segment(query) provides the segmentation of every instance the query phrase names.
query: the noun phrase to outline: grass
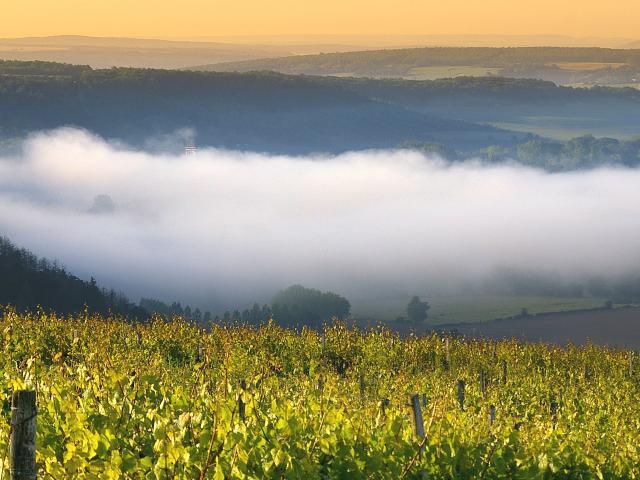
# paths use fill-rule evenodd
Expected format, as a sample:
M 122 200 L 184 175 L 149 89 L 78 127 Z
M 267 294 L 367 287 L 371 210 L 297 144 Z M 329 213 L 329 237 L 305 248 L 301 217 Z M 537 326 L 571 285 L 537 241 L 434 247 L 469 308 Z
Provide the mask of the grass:
M 501 318 L 509 317 L 519 314 L 523 307 L 531 314 L 587 309 L 604 306 L 605 300 L 596 298 L 514 296 L 440 296 L 430 297 L 426 295 L 420 298 L 430 303 L 429 324 L 464 323 L 483 322 Z M 354 318 L 363 320 L 392 321 L 401 316 L 407 316 L 405 311 L 409 298 L 394 298 L 360 302 L 352 300 L 352 310 Z

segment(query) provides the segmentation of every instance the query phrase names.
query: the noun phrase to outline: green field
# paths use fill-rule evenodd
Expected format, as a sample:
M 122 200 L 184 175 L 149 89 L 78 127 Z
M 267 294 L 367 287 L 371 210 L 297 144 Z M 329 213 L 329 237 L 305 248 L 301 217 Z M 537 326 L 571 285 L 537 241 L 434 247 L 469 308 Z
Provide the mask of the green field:
M 582 72 L 596 71 L 606 69 L 615 69 L 630 66 L 626 63 L 618 62 L 586 62 L 554 62 L 546 65 L 549 66 L 555 66 L 563 70 Z
M 424 294 L 421 298 L 429 302 L 431 306 L 428 323 L 432 324 L 465 323 L 480 322 L 509 317 L 519 314 L 522 308 L 527 308 L 530 314 L 597 308 L 604 305 L 605 299 L 583 298 L 566 298 L 523 296 L 440 296 L 430 297 Z M 361 320 L 392 321 L 401 316 L 407 316 L 405 311 L 409 298 L 400 298 L 360 301 L 352 300 L 352 313 L 355 318 Z
M 415 80 L 434 80 L 444 78 L 450 78 L 462 76 L 466 76 L 481 77 L 485 76 L 498 75 L 500 69 L 498 68 L 471 66 L 428 66 L 424 67 L 420 67 L 412 68 L 404 78 Z
M 598 137 L 608 137 L 623 140 L 632 140 L 640 136 L 640 126 L 633 124 L 610 126 L 607 122 L 597 118 L 560 117 L 550 116 L 528 116 L 506 122 L 489 122 L 488 124 L 496 127 L 519 132 L 526 132 L 557 140 L 566 141 L 581 136 L 591 134 Z
M 622 88 L 629 88 L 640 89 L 640 82 L 638 82 L 634 83 L 616 84 L 606 85 L 608 86 Z
M 598 84 L 590 83 L 571 83 L 567 84 L 564 84 L 564 86 L 576 88 L 591 88 L 595 86 L 607 87 L 618 88 L 629 88 L 640 89 L 640 83 L 596 83 Z

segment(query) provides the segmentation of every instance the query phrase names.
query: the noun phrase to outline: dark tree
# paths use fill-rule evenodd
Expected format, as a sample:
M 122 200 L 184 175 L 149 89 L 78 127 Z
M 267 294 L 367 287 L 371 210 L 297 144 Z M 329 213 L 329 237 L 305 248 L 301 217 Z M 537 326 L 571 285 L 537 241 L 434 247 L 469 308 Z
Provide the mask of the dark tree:
M 409 321 L 413 323 L 423 323 L 427 319 L 430 306 L 428 302 L 422 302 L 418 296 L 413 296 L 407 307 L 407 316 Z
M 343 319 L 347 318 L 350 313 L 350 304 L 347 299 L 335 293 L 306 288 L 300 285 L 294 285 L 278 293 L 273 299 L 272 310 L 273 319 L 282 325 L 293 327 L 305 325 L 319 327 L 323 322 L 334 318 Z

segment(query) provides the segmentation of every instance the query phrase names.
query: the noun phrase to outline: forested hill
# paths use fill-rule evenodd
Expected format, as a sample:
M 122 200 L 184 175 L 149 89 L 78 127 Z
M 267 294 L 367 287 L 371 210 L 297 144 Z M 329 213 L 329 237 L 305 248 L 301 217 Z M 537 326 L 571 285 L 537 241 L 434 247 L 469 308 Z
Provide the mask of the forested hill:
M 498 68 L 505 68 L 523 64 L 535 65 L 571 63 L 586 63 L 623 64 L 640 67 L 640 49 L 624 49 L 557 47 L 421 47 L 416 48 L 390 49 L 301 55 L 215 64 L 191 67 L 195 69 L 218 71 L 244 71 L 269 70 L 292 74 L 314 74 L 318 75 L 337 74 L 347 72 L 357 76 L 404 76 L 410 73 L 411 69 L 428 66 L 478 66 Z
M 562 115 L 570 125 L 573 117 L 577 123 L 586 117 L 594 119 L 601 118 L 613 126 L 629 121 L 636 122 L 640 119 L 640 90 L 628 88 L 595 87 L 589 88 L 576 88 L 559 86 L 549 81 L 495 77 L 460 77 L 425 81 L 392 79 L 332 78 L 326 80 L 371 98 L 375 98 L 418 111 L 428 111 L 434 114 L 446 113 L 451 117 L 472 121 L 494 121 L 501 118 L 508 119 L 515 116 L 542 115 L 550 117 Z
M 30 251 L 15 245 L 6 237 L 0 236 L 0 308 L 5 307 L 15 308 L 21 311 L 34 311 L 39 308 L 65 315 L 80 313 L 86 309 L 91 313 L 112 314 L 139 321 L 148 319 L 153 315 L 160 315 L 168 318 L 179 316 L 195 322 L 209 321 L 213 318 L 209 311 L 202 312 L 198 309 L 176 302 L 168 304 L 156 299 L 143 297 L 138 304 L 132 303 L 124 293 L 111 289 L 101 288 L 93 277 L 88 281 L 76 277 L 58 262 L 39 257 Z
M 71 274 L 61 265 L 43 258 L 39 258 L 28 250 L 16 247 L 6 238 L 0 236 L 0 306 L 11 305 L 19 309 L 28 309 L 33 310 L 38 307 L 64 314 L 82 312 L 86 306 L 92 312 L 106 314 L 110 312 L 139 319 L 149 317 L 149 312 L 133 304 L 122 294 L 114 291 L 99 288 L 95 280 L 85 281 Z
M 434 79 L 455 76 L 498 76 L 518 78 L 533 78 L 553 81 L 559 84 L 610 85 L 640 84 L 640 49 L 575 48 L 561 47 L 518 47 L 500 48 L 478 47 L 425 47 L 420 48 L 390 49 L 293 56 L 194 66 L 192 70 L 245 72 L 267 70 L 290 74 L 325 75 L 380 78 Z
M 78 77 L 83 73 L 91 72 L 91 67 L 84 65 L 77 65 L 62 63 L 43 61 L 26 61 L 0 60 L 0 75 L 5 76 L 15 76 L 26 77 L 30 76 L 45 77 L 54 77 L 58 76 L 67 77 Z
M 273 299 L 273 306 L 254 304 L 251 309 L 227 311 L 220 317 L 213 317 L 212 313 L 175 302 L 168 304 L 160 300 L 142 297 L 138 306 L 131 302 L 123 293 L 100 288 L 93 277 L 87 282 L 70 273 L 58 263 L 37 256 L 28 250 L 15 246 L 8 238 L 0 236 L 0 313 L 3 308 L 15 308 L 19 311 L 35 311 L 39 308 L 65 315 L 77 314 L 86 310 L 91 313 L 119 315 L 134 320 L 147 320 L 154 314 L 170 318 L 177 316 L 199 323 L 218 322 L 243 322 L 256 325 L 267 321 L 272 317 L 280 324 L 291 326 L 308 325 L 321 326 L 321 322 L 335 317 L 343 319 L 349 315 L 351 305 L 345 298 L 330 292 L 322 292 L 296 285 L 279 292 Z
M 267 74 L 208 73 L 133 69 L 87 70 L 79 75 L 0 75 L 0 134 L 18 136 L 34 130 L 74 125 L 89 129 L 103 136 L 120 139 L 133 144 L 141 144 L 148 137 L 169 133 L 188 126 L 196 131 L 198 144 L 231 148 L 284 153 L 337 152 L 354 149 L 389 148 L 409 139 L 453 144 L 459 149 L 469 151 L 496 143 L 513 143 L 526 137 L 489 126 L 448 119 L 370 98 L 342 85 L 314 78 Z
M 563 88 L 550 82 L 526 79 L 462 77 L 430 81 L 299 76 L 265 72 L 230 73 L 132 69 L 93 70 L 89 67 L 40 62 L 0 62 L 0 147 L 33 131 L 71 125 L 86 128 L 102 136 L 145 148 L 154 148 L 164 136 L 185 128 L 193 129 L 197 145 L 286 154 L 329 153 L 375 148 L 393 148 L 404 144 L 438 145 L 463 157 L 486 156 L 488 149 L 510 152 L 519 145 L 541 137 L 564 141 L 589 134 L 621 140 L 632 140 L 640 134 L 640 91 L 628 88 Z

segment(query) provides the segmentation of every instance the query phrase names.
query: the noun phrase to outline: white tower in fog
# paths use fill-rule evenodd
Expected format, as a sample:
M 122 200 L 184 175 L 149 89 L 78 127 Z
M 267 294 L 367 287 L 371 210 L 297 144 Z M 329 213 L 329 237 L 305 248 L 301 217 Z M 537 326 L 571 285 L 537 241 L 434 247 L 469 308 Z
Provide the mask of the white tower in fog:
M 194 144 L 190 143 L 185 148 L 185 155 L 189 156 L 194 155 L 197 153 L 197 148 Z

